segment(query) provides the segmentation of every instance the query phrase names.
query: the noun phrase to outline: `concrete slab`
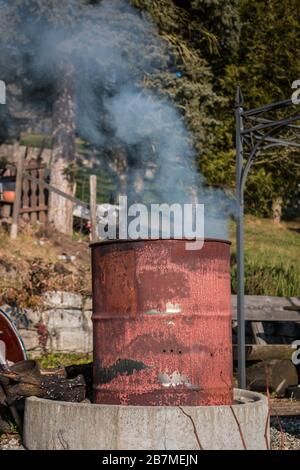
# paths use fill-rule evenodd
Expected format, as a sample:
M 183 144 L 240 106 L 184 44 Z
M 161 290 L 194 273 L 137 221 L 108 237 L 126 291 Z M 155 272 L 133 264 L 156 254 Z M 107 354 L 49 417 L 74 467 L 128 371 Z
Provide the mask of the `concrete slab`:
M 240 403 L 230 406 L 170 407 L 99 405 L 82 403 L 78 404 L 40 399 L 33 397 L 26 400 L 24 428 L 24 443 L 27 449 L 38 450 L 71 449 L 88 450 L 188 450 L 208 449 L 212 450 L 231 449 L 266 449 L 269 445 L 269 419 L 267 398 L 262 395 L 254 392 L 235 390 L 235 401 Z

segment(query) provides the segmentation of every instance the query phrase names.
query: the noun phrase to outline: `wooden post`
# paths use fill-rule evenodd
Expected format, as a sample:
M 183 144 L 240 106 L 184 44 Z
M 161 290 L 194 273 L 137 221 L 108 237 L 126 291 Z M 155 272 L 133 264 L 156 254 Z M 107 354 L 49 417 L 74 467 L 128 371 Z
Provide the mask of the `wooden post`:
M 267 342 L 265 339 L 265 335 L 263 323 L 261 322 L 255 321 L 257 322 L 251 322 L 251 327 L 253 334 L 255 343 L 258 344 L 267 344 Z
M 21 206 L 22 186 L 24 166 L 24 162 L 27 151 L 27 148 L 25 154 L 25 155 L 22 153 L 17 163 L 16 185 L 15 194 L 15 200 L 13 208 L 13 219 L 11 229 L 11 239 L 16 239 L 17 237 L 18 231 L 18 227 L 19 215 Z
M 97 240 L 97 219 L 96 215 L 97 209 L 97 179 L 96 175 L 91 175 L 90 178 L 90 213 L 92 229 L 92 242 L 96 242 Z

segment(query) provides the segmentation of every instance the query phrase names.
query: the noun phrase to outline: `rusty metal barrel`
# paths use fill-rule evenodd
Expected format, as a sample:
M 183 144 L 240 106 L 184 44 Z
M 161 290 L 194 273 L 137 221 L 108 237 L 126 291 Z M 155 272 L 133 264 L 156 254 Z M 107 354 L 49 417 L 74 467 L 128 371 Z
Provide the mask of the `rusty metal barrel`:
M 117 241 L 92 244 L 94 359 L 94 401 L 99 404 L 179 406 L 184 405 L 218 405 L 233 403 L 230 273 L 230 243 L 226 241 L 206 239 L 201 250 L 186 250 L 186 240 L 157 240 Z

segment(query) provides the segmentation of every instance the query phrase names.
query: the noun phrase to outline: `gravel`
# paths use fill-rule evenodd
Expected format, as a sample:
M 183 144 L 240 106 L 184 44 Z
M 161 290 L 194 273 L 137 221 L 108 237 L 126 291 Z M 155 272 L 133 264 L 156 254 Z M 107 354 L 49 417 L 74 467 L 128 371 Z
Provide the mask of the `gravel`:
M 271 439 L 271 450 L 300 450 L 300 417 L 278 417 L 280 418 L 273 417 L 271 420 L 271 427 L 270 431 Z
M 7 435 L 0 437 L 0 450 L 25 450 L 25 449 L 22 445 L 21 440 L 19 435 L 15 434 L 11 435 Z

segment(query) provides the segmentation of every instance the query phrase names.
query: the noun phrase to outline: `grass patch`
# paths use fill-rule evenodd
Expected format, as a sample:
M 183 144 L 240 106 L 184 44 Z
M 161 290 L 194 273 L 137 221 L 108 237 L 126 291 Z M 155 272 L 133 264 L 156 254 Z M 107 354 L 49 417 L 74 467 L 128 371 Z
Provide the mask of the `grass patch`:
M 20 144 L 27 147 L 52 149 L 52 147 L 53 139 L 51 135 L 45 134 L 24 134 L 26 133 L 22 134 L 20 140 Z
M 279 226 L 268 220 L 247 216 L 245 220 L 245 294 L 256 295 L 285 296 L 300 296 L 300 238 L 299 225 L 288 223 L 283 223 Z M 236 258 L 235 225 L 232 224 L 231 229 L 232 251 L 232 292 L 236 293 L 237 282 L 236 269 Z
M 112 194 L 116 191 L 116 185 L 113 180 L 110 176 L 105 170 L 99 169 L 92 171 L 86 169 L 82 167 L 78 169 L 75 179 L 76 181 L 76 196 L 83 201 L 90 202 L 90 174 L 93 174 L 97 176 L 97 204 L 105 203 L 110 202 Z
M 21 133 L 20 143 L 21 145 L 34 148 L 41 148 L 52 149 L 53 145 L 53 137 L 51 134 L 27 133 Z M 76 138 L 76 151 L 79 153 L 86 153 L 86 146 L 84 141 L 80 138 Z M 6 142 L 13 144 L 13 140 L 12 142 Z
M 92 362 L 93 358 L 93 354 L 75 353 L 53 353 L 51 354 L 46 354 L 36 358 L 34 358 L 38 364 L 42 368 L 54 368 L 63 366 L 76 365 Z

